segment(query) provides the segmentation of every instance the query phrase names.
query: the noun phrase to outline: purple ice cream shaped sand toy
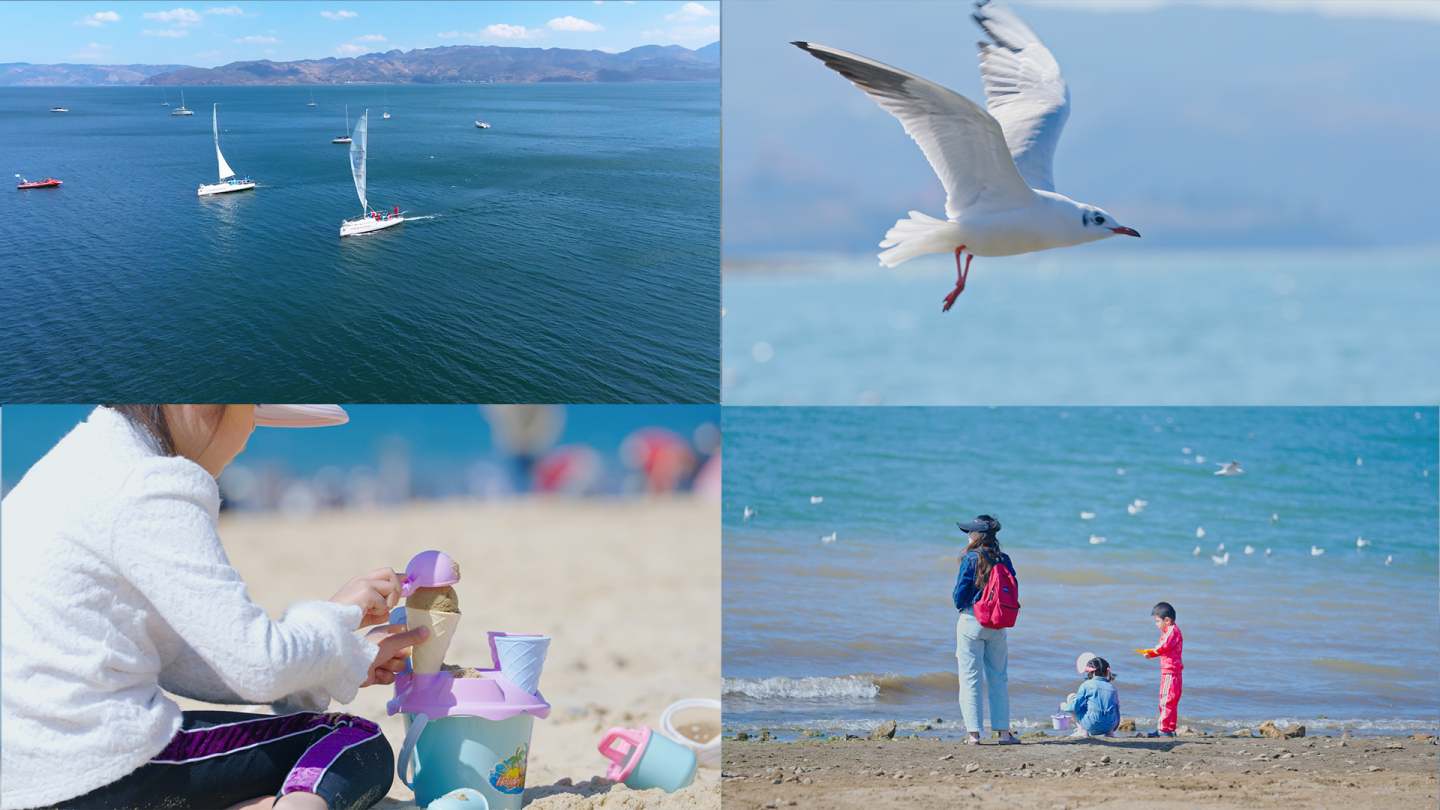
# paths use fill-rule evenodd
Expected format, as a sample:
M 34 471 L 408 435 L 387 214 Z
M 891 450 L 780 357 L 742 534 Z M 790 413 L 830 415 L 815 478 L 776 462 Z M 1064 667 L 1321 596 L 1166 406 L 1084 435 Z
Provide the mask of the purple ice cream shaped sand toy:
M 397 776 L 415 791 L 417 805 L 422 807 L 460 787 L 480 790 L 493 810 L 521 810 L 533 719 L 549 717 L 550 707 L 538 690 L 538 680 L 549 638 L 489 633 L 494 669 L 466 668 L 460 671 L 408 671 L 395 677 L 395 697 L 387 703 L 387 714 L 403 713 L 407 733 L 397 760 Z M 413 558 L 406 570 L 403 593 L 407 598 L 422 588 L 448 588 L 459 580 L 458 567 L 446 553 L 429 550 Z M 392 622 L 400 620 L 398 613 L 448 613 L 442 610 L 417 611 L 409 607 L 395 609 Z M 521 654 L 508 654 L 515 662 L 506 666 L 508 648 L 517 648 Z M 457 606 L 453 613 L 456 620 L 448 629 L 452 635 L 459 616 Z M 406 776 L 413 766 L 413 780 Z

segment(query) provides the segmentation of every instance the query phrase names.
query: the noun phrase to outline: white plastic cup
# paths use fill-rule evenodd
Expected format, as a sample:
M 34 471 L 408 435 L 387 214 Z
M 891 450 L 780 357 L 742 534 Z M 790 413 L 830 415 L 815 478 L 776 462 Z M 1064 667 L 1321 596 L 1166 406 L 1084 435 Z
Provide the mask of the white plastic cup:
M 721 748 L 721 704 L 719 700 L 695 698 L 678 701 L 665 709 L 661 718 L 659 731 L 665 736 L 694 752 L 700 767 L 719 768 Z M 696 741 L 686 731 L 693 733 L 697 728 L 712 732 L 712 736 L 703 741 Z
M 491 634 L 491 640 L 495 647 L 496 663 L 504 677 L 526 692 L 533 695 L 537 694 L 538 685 L 551 638 L 541 636 Z

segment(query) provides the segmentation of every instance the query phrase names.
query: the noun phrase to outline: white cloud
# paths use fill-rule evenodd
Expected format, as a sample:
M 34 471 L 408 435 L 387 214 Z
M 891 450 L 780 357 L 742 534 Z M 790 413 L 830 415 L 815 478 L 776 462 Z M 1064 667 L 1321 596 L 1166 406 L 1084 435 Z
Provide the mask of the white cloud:
M 281 41 L 273 37 L 257 36 L 249 36 L 242 38 L 233 40 L 234 42 L 239 43 L 261 44 L 276 43 Z
M 352 39 L 352 42 L 382 42 L 386 41 L 386 37 L 376 34 L 362 36 Z
M 1204 0 L 1203 5 L 1237 7 L 1263 11 L 1316 13 L 1331 17 L 1365 17 L 1440 22 L 1440 3 L 1411 0 Z M 1164 6 L 1177 4 L 1200 5 L 1200 0 L 1031 0 L 1037 4 L 1103 13 L 1116 12 L 1148 12 Z
M 111 11 L 95 13 L 84 17 L 72 24 L 81 24 L 93 27 L 99 27 L 108 22 L 118 22 L 121 18 L 118 13 Z
M 546 32 L 542 29 L 527 29 L 523 26 L 503 24 L 493 24 L 486 27 L 481 33 L 483 38 L 496 39 L 514 39 L 527 40 L 544 36 Z
M 707 44 L 719 38 L 720 29 L 718 25 L 690 25 L 688 26 L 678 26 L 667 31 L 657 30 L 645 31 L 641 33 L 642 38 L 668 40 L 677 44 L 693 43 L 698 44 Z
M 233 6 L 223 7 L 225 8 L 213 7 L 207 9 L 202 13 L 212 15 L 243 16 L 243 11 L 237 6 Z
M 715 12 L 695 2 L 688 2 L 683 5 L 681 10 L 673 14 L 666 15 L 666 19 L 674 21 L 694 21 L 715 16 Z
M 359 16 L 357 12 L 341 10 L 343 11 L 333 12 L 324 11 L 320 12 L 321 16 L 334 20 L 338 20 L 346 18 L 351 18 Z
M 366 50 L 362 46 L 347 43 L 337 46 L 336 52 L 341 53 L 358 53 L 363 52 Z
M 456 31 L 452 31 L 448 32 L 442 32 L 435 35 L 440 38 L 454 38 L 460 36 L 460 32 Z
M 142 31 L 143 35 L 166 37 L 187 37 L 189 32 L 185 30 L 169 29 L 151 30 L 147 29 Z
M 581 32 L 592 32 L 605 30 L 601 25 L 583 20 L 572 16 L 568 16 L 551 20 L 546 24 L 550 29 L 558 31 Z
M 145 12 L 142 17 L 155 20 L 173 25 L 184 26 L 198 25 L 203 21 L 200 14 L 191 9 L 185 8 L 177 8 L 170 11 L 162 12 Z

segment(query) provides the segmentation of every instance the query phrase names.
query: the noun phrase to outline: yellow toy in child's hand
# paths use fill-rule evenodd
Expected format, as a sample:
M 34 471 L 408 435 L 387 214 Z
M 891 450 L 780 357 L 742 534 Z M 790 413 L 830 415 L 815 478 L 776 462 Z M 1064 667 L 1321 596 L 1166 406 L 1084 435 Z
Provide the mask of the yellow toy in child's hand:
M 1140 654 L 1150 657 L 1156 652 L 1152 649 L 1134 649 L 1133 651 Z

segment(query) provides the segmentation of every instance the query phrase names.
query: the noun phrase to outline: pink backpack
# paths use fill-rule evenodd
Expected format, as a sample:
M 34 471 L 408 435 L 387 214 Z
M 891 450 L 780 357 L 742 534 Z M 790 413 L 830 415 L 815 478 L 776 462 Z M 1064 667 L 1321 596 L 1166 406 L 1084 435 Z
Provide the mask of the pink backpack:
M 995 629 L 1014 627 L 1020 606 L 1018 599 L 1018 584 L 1014 576 L 1006 566 L 996 560 L 992 566 L 981 596 L 973 603 L 973 612 L 976 619 L 983 627 Z

